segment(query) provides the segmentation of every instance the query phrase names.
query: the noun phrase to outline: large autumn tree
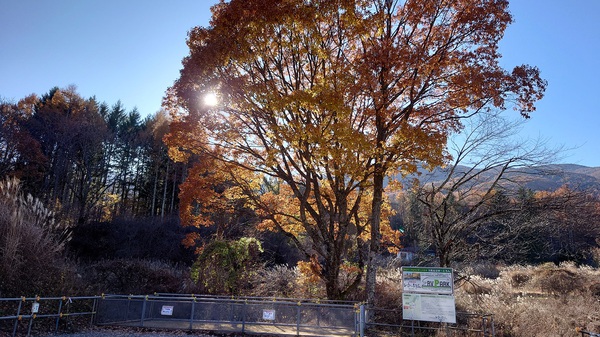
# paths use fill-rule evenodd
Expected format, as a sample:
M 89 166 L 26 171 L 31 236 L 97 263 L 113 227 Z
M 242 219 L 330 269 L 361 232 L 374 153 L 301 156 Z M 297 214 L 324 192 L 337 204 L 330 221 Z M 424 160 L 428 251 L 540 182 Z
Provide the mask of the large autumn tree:
M 412 173 L 420 162 L 434 167 L 447 161 L 445 146 L 448 135 L 461 129 L 461 119 L 490 108 L 505 108 L 512 105 L 526 117 L 534 110 L 533 103 L 542 96 L 546 84 L 535 67 L 520 66 L 509 72 L 499 66 L 498 43 L 511 19 L 505 0 L 277 0 L 230 0 L 215 4 L 210 27 L 195 27 L 189 34 L 190 55 L 184 59 L 181 76 L 168 92 L 164 105 L 172 112 L 173 122 L 170 135 L 166 138 L 174 158 L 185 159 L 192 153 L 221 163 L 200 173 L 206 177 L 218 170 L 229 173 L 227 179 L 267 219 L 264 224 L 287 234 L 302 248 L 318 274 L 325 281 L 329 298 L 341 298 L 362 279 L 362 270 L 345 289 L 339 282 L 340 269 L 352 251 L 367 252 L 353 256 L 360 270 L 367 263 L 367 290 L 369 303 L 374 299 L 375 271 L 373 259 L 380 249 L 384 203 L 384 178 L 393 173 Z M 266 193 L 255 185 L 262 175 L 274 179 L 282 188 Z M 206 106 L 202 100 L 207 93 L 217 93 L 221 102 L 216 106 Z

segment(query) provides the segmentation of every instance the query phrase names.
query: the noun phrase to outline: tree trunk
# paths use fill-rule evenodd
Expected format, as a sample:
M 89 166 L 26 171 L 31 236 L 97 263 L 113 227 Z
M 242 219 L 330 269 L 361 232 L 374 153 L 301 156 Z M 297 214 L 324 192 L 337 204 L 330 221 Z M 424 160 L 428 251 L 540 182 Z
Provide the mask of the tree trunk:
M 328 260 L 325 265 L 325 271 L 326 294 L 328 299 L 333 300 L 342 300 L 344 296 L 340 288 L 339 280 L 340 266 L 340 261 L 339 254 L 330 251 L 330 256 L 327 257 Z
M 164 219 L 165 209 L 166 200 L 167 194 L 168 181 L 169 173 L 169 161 L 167 161 L 167 165 L 164 179 L 163 194 L 161 209 L 161 219 Z
M 174 164 L 173 176 L 172 183 L 171 199 L 169 213 L 170 214 L 172 215 L 174 210 L 175 198 L 175 192 L 177 184 L 177 165 Z
M 152 216 L 156 215 L 157 214 L 156 209 L 156 203 L 159 174 L 159 169 L 158 164 L 155 164 L 156 166 L 154 174 L 154 181 L 152 198 L 151 215 Z
M 376 275 L 377 267 L 375 264 L 375 259 L 380 249 L 380 244 L 381 236 L 380 232 L 381 212 L 381 208 L 383 200 L 383 187 L 384 175 L 383 168 L 380 163 L 377 163 L 375 167 L 374 178 L 374 184 L 372 206 L 371 230 L 370 247 L 368 254 L 366 279 L 367 307 L 373 307 L 375 302 Z

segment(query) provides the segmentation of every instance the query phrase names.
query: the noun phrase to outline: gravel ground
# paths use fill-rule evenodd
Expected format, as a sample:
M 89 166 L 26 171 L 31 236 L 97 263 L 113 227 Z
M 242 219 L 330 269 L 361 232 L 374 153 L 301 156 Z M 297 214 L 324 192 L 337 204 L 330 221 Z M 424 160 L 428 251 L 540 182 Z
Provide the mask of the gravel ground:
M 226 335 L 216 335 L 195 331 L 177 331 L 161 330 L 139 329 L 115 328 L 94 328 L 89 330 L 73 333 L 46 334 L 40 335 L 31 334 L 34 336 L 43 337 L 57 336 L 64 337 L 187 337 L 185 336 L 194 337 L 222 337 Z M 232 337 L 236 337 L 239 335 L 231 334 L 225 336 Z

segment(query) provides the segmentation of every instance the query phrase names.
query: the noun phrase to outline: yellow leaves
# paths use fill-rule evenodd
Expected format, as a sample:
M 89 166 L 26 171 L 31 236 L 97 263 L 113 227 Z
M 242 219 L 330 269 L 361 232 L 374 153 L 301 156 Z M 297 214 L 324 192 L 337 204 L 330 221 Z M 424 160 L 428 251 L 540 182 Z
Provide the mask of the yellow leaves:
M 398 180 L 393 178 L 390 178 L 389 182 L 386 188 L 386 191 L 389 192 L 402 191 L 403 187 L 403 183 Z M 403 176 L 409 175 L 403 173 Z
M 267 219 L 262 221 L 255 227 L 259 230 L 262 231 L 271 231 L 276 232 L 278 229 L 274 221 L 270 220 L 271 219 Z
M 398 253 L 401 248 L 400 238 L 402 234 L 398 230 L 394 230 L 390 227 L 389 222 L 382 224 L 380 229 L 382 237 L 382 243 L 386 246 L 388 251 L 393 254 Z
M 190 158 L 191 154 L 189 152 L 183 151 L 179 148 L 173 147 L 169 147 L 167 151 L 169 158 L 174 161 L 177 162 L 187 162 Z
M 35 106 L 39 102 L 39 98 L 34 94 L 31 94 L 19 100 L 18 104 L 17 102 L 18 108 L 22 111 L 24 111 L 27 116 L 31 116 L 34 112 Z
M 300 261 L 297 263 L 298 269 L 303 278 L 300 280 L 311 285 L 315 285 L 319 283 L 321 279 L 322 273 L 322 265 L 318 262 L 318 258 L 314 255 L 310 257 L 310 261 Z

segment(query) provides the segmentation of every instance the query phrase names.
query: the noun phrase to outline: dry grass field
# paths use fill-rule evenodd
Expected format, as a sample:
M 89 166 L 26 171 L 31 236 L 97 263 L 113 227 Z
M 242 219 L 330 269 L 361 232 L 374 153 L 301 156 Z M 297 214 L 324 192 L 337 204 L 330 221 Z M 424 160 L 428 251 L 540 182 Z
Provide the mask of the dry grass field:
M 465 268 L 463 273 L 458 274 L 455 289 L 457 311 L 486 314 L 493 314 L 497 337 L 582 337 L 577 329 L 600 334 L 600 269 L 565 263 L 558 266 L 550 263 L 537 266 L 501 266 L 487 265 Z M 378 306 L 391 308 L 400 306 L 401 301 L 401 276 L 399 270 L 387 269 L 380 272 Z
M 483 275 L 476 275 L 466 278 L 457 288 L 457 307 L 464 311 L 494 313 L 497 336 L 505 337 L 558 336 L 582 336 L 575 330 L 579 328 L 596 333 L 600 332 L 600 270 L 587 267 L 579 267 L 568 263 L 564 263 L 559 266 L 548 264 L 537 266 L 513 266 L 500 268 L 498 276 L 490 278 Z

